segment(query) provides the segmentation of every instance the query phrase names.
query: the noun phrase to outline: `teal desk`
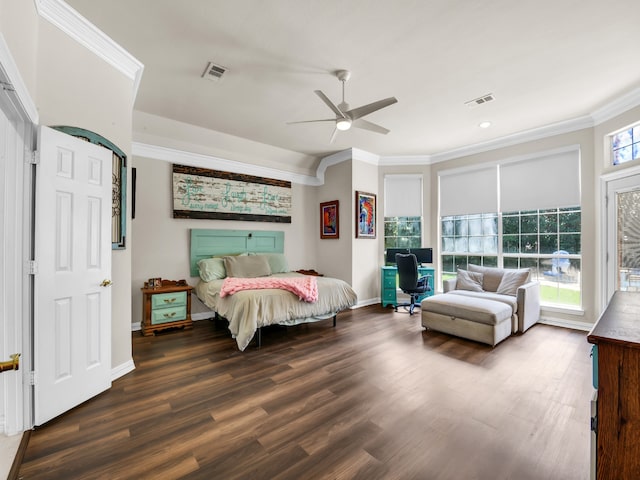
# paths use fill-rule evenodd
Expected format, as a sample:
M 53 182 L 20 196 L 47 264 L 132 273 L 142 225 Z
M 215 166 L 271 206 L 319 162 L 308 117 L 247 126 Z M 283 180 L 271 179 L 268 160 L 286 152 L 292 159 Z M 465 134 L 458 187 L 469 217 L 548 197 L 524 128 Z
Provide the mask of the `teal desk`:
M 381 298 L 382 306 L 384 307 L 388 305 L 396 306 L 397 302 L 396 292 L 397 290 L 397 268 L 394 266 L 383 266 L 381 269 Z M 419 298 L 420 301 L 427 297 L 434 295 L 434 268 L 430 267 L 418 267 L 419 276 L 429 275 L 429 285 L 432 289 Z

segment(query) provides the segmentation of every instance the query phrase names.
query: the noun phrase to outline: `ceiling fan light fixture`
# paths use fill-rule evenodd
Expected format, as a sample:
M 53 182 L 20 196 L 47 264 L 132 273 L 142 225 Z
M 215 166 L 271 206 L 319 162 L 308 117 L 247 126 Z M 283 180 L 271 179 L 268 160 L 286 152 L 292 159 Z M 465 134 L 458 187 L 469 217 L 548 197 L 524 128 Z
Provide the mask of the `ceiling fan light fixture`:
M 345 131 L 350 129 L 351 125 L 351 120 L 346 118 L 341 118 L 343 119 L 338 119 L 336 122 L 336 128 L 341 131 Z

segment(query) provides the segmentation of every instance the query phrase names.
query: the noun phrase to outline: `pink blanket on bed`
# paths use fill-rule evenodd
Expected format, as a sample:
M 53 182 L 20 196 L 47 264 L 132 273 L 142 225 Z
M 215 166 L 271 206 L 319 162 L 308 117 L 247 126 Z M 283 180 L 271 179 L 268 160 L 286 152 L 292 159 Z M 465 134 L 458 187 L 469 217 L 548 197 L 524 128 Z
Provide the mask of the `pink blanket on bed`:
M 249 278 L 229 277 L 225 278 L 220 293 L 220 297 L 224 297 L 243 290 L 260 289 L 282 289 L 290 291 L 296 295 L 302 300 L 312 303 L 318 301 L 318 292 L 317 281 L 315 276 L 306 276 L 299 277 L 290 277 L 286 278 L 278 277 L 267 277 Z

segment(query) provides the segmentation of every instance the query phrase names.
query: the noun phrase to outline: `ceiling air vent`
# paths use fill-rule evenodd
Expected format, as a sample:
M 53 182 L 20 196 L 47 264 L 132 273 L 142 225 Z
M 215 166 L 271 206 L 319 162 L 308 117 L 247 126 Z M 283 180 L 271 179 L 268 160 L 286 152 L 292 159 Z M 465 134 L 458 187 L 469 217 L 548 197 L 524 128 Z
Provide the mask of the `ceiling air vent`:
M 220 82 L 227 69 L 226 68 L 216 64 L 210 61 L 202 75 L 202 77 L 212 81 Z
M 466 105 L 470 108 L 474 108 L 480 105 L 493 101 L 495 98 L 493 94 L 489 93 L 481 96 L 475 99 L 465 102 L 465 106 Z

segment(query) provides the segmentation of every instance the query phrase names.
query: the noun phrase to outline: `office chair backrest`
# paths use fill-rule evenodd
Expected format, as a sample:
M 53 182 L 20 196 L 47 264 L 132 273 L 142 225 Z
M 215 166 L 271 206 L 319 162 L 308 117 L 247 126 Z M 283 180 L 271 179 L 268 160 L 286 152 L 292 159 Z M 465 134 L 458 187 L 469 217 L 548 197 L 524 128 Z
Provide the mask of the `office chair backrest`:
M 416 289 L 419 275 L 418 274 L 418 268 L 416 256 L 411 253 L 407 254 L 396 254 L 396 263 L 399 276 L 399 286 L 402 291 Z

